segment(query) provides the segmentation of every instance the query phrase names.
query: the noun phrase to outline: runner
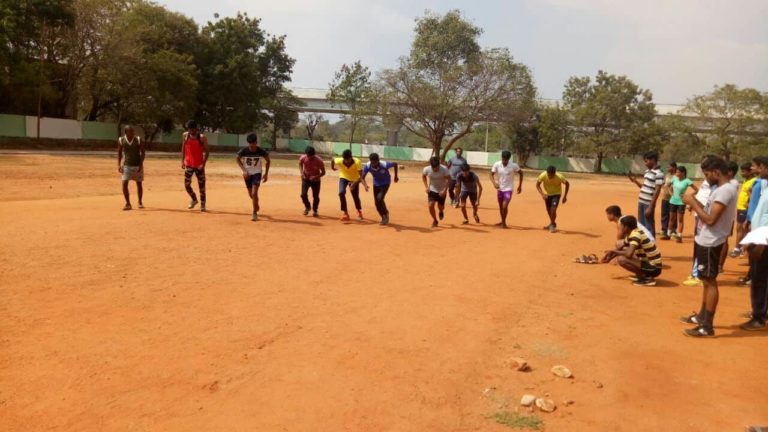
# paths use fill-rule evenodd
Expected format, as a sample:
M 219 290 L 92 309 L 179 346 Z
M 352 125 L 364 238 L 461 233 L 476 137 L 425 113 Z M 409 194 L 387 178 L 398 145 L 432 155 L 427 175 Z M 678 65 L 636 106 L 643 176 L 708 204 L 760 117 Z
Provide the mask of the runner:
M 299 161 L 300 173 L 302 181 L 301 192 L 301 198 L 304 205 L 304 210 L 303 214 L 307 217 L 311 208 L 313 217 L 318 217 L 318 211 L 320 200 L 319 196 L 321 185 L 321 178 L 325 176 L 326 172 L 323 160 L 317 155 L 315 148 L 311 146 L 307 146 L 305 150 L 305 154 L 300 157 Z M 312 190 L 313 200 L 311 206 L 309 201 L 308 192 L 310 189 Z
M 752 162 L 748 162 L 741 165 L 741 174 L 745 181 L 741 184 L 737 206 L 737 242 L 730 256 L 735 258 L 741 256 L 742 250 L 740 243 L 748 231 L 748 225 L 747 216 L 752 188 L 759 177 L 752 171 Z
M 391 184 L 392 180 L 389 169 L 394 167 L 394 181 L 396 184 L 399 180 L 398 173 L 398 164 L 384 161 L 380 161 L 378 153 L 370 153 L 369 160 L 363 167 L 362 178 L 367 191 L 367 183 L 365 183 L 366 175 L 370 172 L 373 179 L 373 191 L 374 199 L 377 211 L 381 217 L 380 225 L 387 225 L 389 222 L 389 212 L 386 206 L 385 198 Z
M 469 224 L 466 208 L 467 197 L 469 199 L 473 209 L 473 216 L 476 223 L 480 223 L 480 219 L 478 214 L 479 204 L 483 189 L 482 185 L 478 176 L 472 171 L 469 164 L 465 164 L 461 166 L 461 170 L 456 179 L 457 181 L 454 193 L 459 199 L 464 220 L 461 224 Z
M 522 193 L 523 172 L 517 164 L 510 162 L 511 156 L 511 152 L 505 149 L 501 155 L 501 161 L 497 161 L 492 167 L 490 175 L 491 182 L 497 190 L 497 196 L 501 218 L 501 222 L 496 225 L 502 228 L 507 228 L 506 220 L 508 212 L 508 206 L 512 198 L 515 181 L 514 176 L 516 172 L 519 178 L 519 183 L 517 191 L 518 195 Z M 495 175 L 499 177 L 497 182 Z
M 455 156 L 448 161 L 447 167 L 450 172 L 451 179 L 449 187 L 449 193 L 451 201 L 451 205 L 455 208 L 458 207 L 458 197 L 455 191 L 457 181 L 457 177 L 460 173 L 463 165 L 467 164 L 466 160 L 463 156 L 463 150 L 460 146 L 455 149 Z
M 668 240 L 671 238 L 669 229 L 670 215 L 670 201 L 672 194 L 672 181 L 676 176 L 677 166 L 676 162 L 671 162 L 669 165 L 667 174 L 665 177 L 664 184 L 662 188 L 661 203 L 661 218 L 662 230 L 658 233 L 661 237 L 659 238 L 663 240 Z
M 608 250 L 602 260 L 605 264 L 616 258 L 621 267 L 635 274 L 633 285 L 642 286 L 656 286 L 656 278 L 662 273 L 662 257 L 656 246 L 655 241 L 646 235 L 644 230 L 638 228 L 637 219 L 633 216 L 626 216 L 620 219 L 621 232 L 624 238 L 624 245 L 613 250 Z
M 570 187 L 570 183 L 566 180 L 564 176 L 556 171 L 556 167 L 550 165 L 546 171 L 540 174 L 537 179 L 536 188 L 544 200 L 547 213 L 550 219 L 550 224 L 544 228 L 553 233 L 557 232 L 557 210 L 562 196 L 562 203 L 566 204 Z M 563 196 L 562 192 L 562 185 L 565 184 L 565 192 Z M 543 183 L 544 189 L 542 190 L 542 185 Z
M 250 133 L 246 138 L 248 146 L 240 150 L 237 154 L 236 161 L 242 172 L 246 187 L 250 198 L 251 198 L 253 211 L 252 216 L 252 221 L 257 221 L 260 208 L 258 194 L 261 182 L 267 183 L 271 162 L 268 152 L 258 145 L 258 137 L 256 133 Z M 266 160 L 266 166 L 262 172 L 262 159 Z
M 655 232 L 655 209 L 657 201 L 660 195 L 661 189 L 664 183 L 664 175 L 658 165 L 659 154 L 655 151 L 651 151 L 644 154 L 644 162 L 647 169 L 644 174 L 644 180 L 641 184 L 631 172 L 627 173 L 628 178 L 641 189 L 638 200 L 638 222 L 647 228 L 652 232 Z
M 681 165 L 676 171 L 676 175 L 672 182 L 672 196 L 669 201 L 670 213 L 669 229 L 668 233 L 672 233 L 661 239 L 666 239 L 675 238 L 678 243 L 682 243 L 686 205 L 682 202 L 682 197 L 689 186 L 696 193 L 698 193 L 698 189 L 691 180 L 687 178 L 687 168 Z
M 719 260 L 722 249 L 729 235 L 736 213 L 737 198 L 738 192 L 737 188 L 728 182 L 727 174 L 728 170 L 726 162 L 720 158 L 708 158 L 703 162 L 701 167 L 709 184 L 718 186 L 711 193 L 706 206 L 702 206 L 691 194 L 686 194 L 683 199 L 699 217 L 699 232 L 695 239 L 696 256 L 698 261 L 698 269 L 699 277 L 703 282 L 703 299 L 699 312 L 682 318 L 685 323 L 696 324 L 696 328 L 685 330 L 686 335 L 694 337 L 709 337 L 714 336 L 713 323 L 719 297 L 717 278 L 719 271 Z
M 136 181 L 138 198 L 138 208 L 143 210 L 143 180 L 144 174 L 143 163 L 146 155 L 144 145 L 140 137 L 136 136 L 132 126 L 128 125 L 124 127 L 124 136 L 118 139 L 117 156 L 118 172 L 122 174 L 122 187 L 125 203 L 123 210 L 131 210 L 132 208 L 130 201 L 129 190 L 129 180 Z
M 201 212 L 206 212 L 205 168 L 209 155 L 209 149 L 207 137 L 198 131 L 198 127 L 195 121 L 189 121 L 186 126 L 187 130 L 183 135 L 181 153 L 181 167 L 185 172 L 185 188 L 191 199 L 188 209 L 193 209 L 198 203 L 197 197 L 191 186 L 191 180 L 193 175 L 197 176 L 200 196 Z
M 429 212 L 433 220 L 432 227 L 438 227 L 438 216 L 441 221 L 444 217 L 444 208 L 450 179 L 450 175 L 448 169 L 440 164 L 440 160 L 437 156 L 430 158 L 430 165 L 424 168 L 422 174 L 422 178 L 428 197 Z M 436 216 L 435 208 L 436 204 L 440 214 Z
M 356 209 L 358 213 L 358 220 L 364 220 L 363 216 L 361 203 L 359 195 L 359 185 L 361 181 L 362 164 L 358 158 L 352 156 L 352 151 L 347 149 L 343 151 L 341 158 L 333 158 L 331 161 L 331 167 L 333 171 L 340 170 L 339 187 L 338 193 L 340 201 L 342 214 L 341 221 L 349 221 L 350 217 L 347 210 L 346 189 L 349 188 Z M 367 192 L 369 187 L 364 183 Z

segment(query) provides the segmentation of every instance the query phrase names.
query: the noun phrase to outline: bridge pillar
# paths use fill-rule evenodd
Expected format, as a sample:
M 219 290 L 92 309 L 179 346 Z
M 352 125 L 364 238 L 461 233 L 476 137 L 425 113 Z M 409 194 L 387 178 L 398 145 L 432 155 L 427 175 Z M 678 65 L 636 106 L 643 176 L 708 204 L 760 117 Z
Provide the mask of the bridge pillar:
M 387 146 L 397 146 L 398 144 L 399 130 L 401 129 L 402 125 L 401 121 L 397 118 L 389 116 L 385 116 L 383 119 L 383 123 L 387 132 Z

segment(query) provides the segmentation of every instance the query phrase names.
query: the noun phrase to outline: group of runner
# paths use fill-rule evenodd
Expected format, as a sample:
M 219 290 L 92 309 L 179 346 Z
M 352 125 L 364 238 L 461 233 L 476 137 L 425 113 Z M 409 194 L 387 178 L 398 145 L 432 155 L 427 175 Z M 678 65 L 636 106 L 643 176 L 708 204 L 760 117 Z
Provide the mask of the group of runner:
M 746 251 L 750 264 L 747 276 L 740 279 L 740 283 L 751 286 L 751 310 L 748 321 L 739 326 L 745 330 L 766 330 L 768 317 L 768 252 L 765 244 L 768 239 L 768 157 L 756 157 L 749 163 L 739 165 L 716 156 L 706 156 L 700 165 L 706 179 L 697 187 L 687 176 L 687 168 L 670 163 L 667 178 L 659 167 L 659 156 L 657 152 L 648 152 L 643 156 L 646 167 L 642 183 L 630 174 L 629 179 L 640 188 L 638 203 L 638 216 L 622 216 L 619 206 L 612 206 L 606 209 L 608 219 L 618 223 L 618 244 L 604 255 L 602 262 L 609 262 L 616 258 L 619 265 L 632 273 L 635 285 L 656 285 L 655 278 L 662 273 L 662 258 L 655 240 L 655 210 L 657 202 L 661 196 L 662 230 L 657 233 L 661 239 L 682 242 L 684 221 L 686 209 L 695 215 L 692 275 L 682 284 L 703 287 L 702 301 L 699 310 L 680 319 L 695 327 L 685 330 L 685 334 L 694 337 L 714 337 L 713 321 L 719 298 L 718 275 L 722 273 L 725 260 L 728 255 L 729 239 L 734 233 L 734 224 L 738 227 L 735 247 L 729 256 L 738 257 Z M 763 229 L 753 240 L 746 241 L 746 233 Z M 735 178 L 739 169 L 744 180 L 741 184 Z
M 422 170 L 422 177 L 433 227 L 437 227 L 444 216 L 447 196 L 454 208 L 461 208 L 464 224 L 468 224 L 467 202 L 471 205 L 474 222 L 481 223 L 478 211 L 483 188 L 480 178 L 472 169 L 463 156 L 463 149 L 457 148 L 453 157 L 444 166 L 438 157 L 432 157 L 429 165 Z M 382 225 L 389 225 L 390 215 L 385 199 L 391 185 L 399 181 L 399 167 L 397 163 L 382 161 L 377 153 L 372 153 L 365 164 L 346 149 L 340 157 L 330 159 L 331 170 L 339 171 L 338 192 L 342 221 L 351 221 L 346 192 L 352 197 L 357 219 L 364 220 L 360 195 L 360 185 L 366 192 L 370 189 L 367 180 L 369 173 L 372 179 L 374 202 Z M 199 203 L 201 212 L 206 212 L 205 166 L 210 154 L 207 137 L 199 131 L 196 123 L 190 120 L 182 137 L 181 166 L 184 171 L 184 186 L 190 198 L 189 209 L 194 209 Z M 258 220 L 259 206 L 259 189 L 262 183 L 268 181 L 271 162 L 268 151 L 259 146 L 258 137 L 254 132 L 245 137 L 248 145 L 237 152 L 236 163 L 241 170 L 252 206 L 252 221 Z M 138 184 L 139 208 L 143 207 L 142 197 L 143 163 L 145 155 L 144 145 L 131 126 L 125 126 L 125 134 L 118 139 L 118 169 L 123 176 L 124 210 L 132 210 L 127 182 L 134 180 Z M 502 151 L 501 160 L 494 163 L 490 171 L 490 180 L 497 192 L 500 220 L 497 226 L 507 228 L 508 207 L 514 192 L 522 193 L 523 171 L 513 162 L 509 151 Z M 301 183 L 301 199 L 304 206 L 303 215 L 319 216 L 321 179 L 326 175 L 325 163 L 309 145 L 298 161 Z M 537 178 L 537 189 L 544 201 L 550 222 L 545 228 L 556 233 L 557 208 L 561 202 L 566 203 L 570 184 L 553 166 Z M 197 177 L 200 199 L 192 188 L 192 176 Z M 313 194 L 311 203 L 309 197 L 310 190 Z M 565 195 L 561 193 L 565 184 Z

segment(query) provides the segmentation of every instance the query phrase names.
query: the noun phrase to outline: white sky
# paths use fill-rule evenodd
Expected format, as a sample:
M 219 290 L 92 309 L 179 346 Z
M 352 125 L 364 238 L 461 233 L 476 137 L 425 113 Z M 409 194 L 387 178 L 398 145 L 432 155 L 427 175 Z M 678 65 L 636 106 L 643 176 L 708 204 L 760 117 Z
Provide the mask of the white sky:
M 216 2 L 191 2 L 187 0 L 158 0 L 169 8 L 194 18 L 201 25 L 212 19 L 215 12 L 227 17 L 241 11 L 262 19 L 262 26 L 269 34 L 286 35 L 289 54 L 297 60 L 290 86 L 325 88 L 341 64 L 360 60 L 374 71 L 394 66 L 398 57 L 407 55 L 413 35 L 414 19 L 428 9 L 441 13 L 456 8 L 484 30 L 480 44 L 485 47 L 508 47 L 516 59 L 532 68 L 541 97 L 560 99 L 565 81 L 572 75 L 595 75 L 598 69 L 628 76 L 640 86 L 651 90 L 657 103 L 684 103 L 689 96 L 710 91 L 714 85 L 728 83 L 768 91 L 768 0 L 502 0 L 448 1 L 426 0 L 220 0 Z

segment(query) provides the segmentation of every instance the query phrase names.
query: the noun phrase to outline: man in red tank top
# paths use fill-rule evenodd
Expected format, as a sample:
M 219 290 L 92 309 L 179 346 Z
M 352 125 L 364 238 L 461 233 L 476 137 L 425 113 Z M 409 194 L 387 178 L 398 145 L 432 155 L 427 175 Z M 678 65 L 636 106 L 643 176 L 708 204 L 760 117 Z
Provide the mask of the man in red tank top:
M 209 150 L 207 137 L 198 131 L 198 127 L 195 121 L 189 121 L 186 125 L 187 131 L 183 135 L 183 140 L 181 151 L 181 167 L 185 173 L 185 188 L 191 199 L 188 209 L 193 209 L 198 203 L 197 197 L 191 186 L 191 180 L 193 175 L 197 176 L 200 196 L 201 212 L 206 212 L 205 167 L 209 154 Z

